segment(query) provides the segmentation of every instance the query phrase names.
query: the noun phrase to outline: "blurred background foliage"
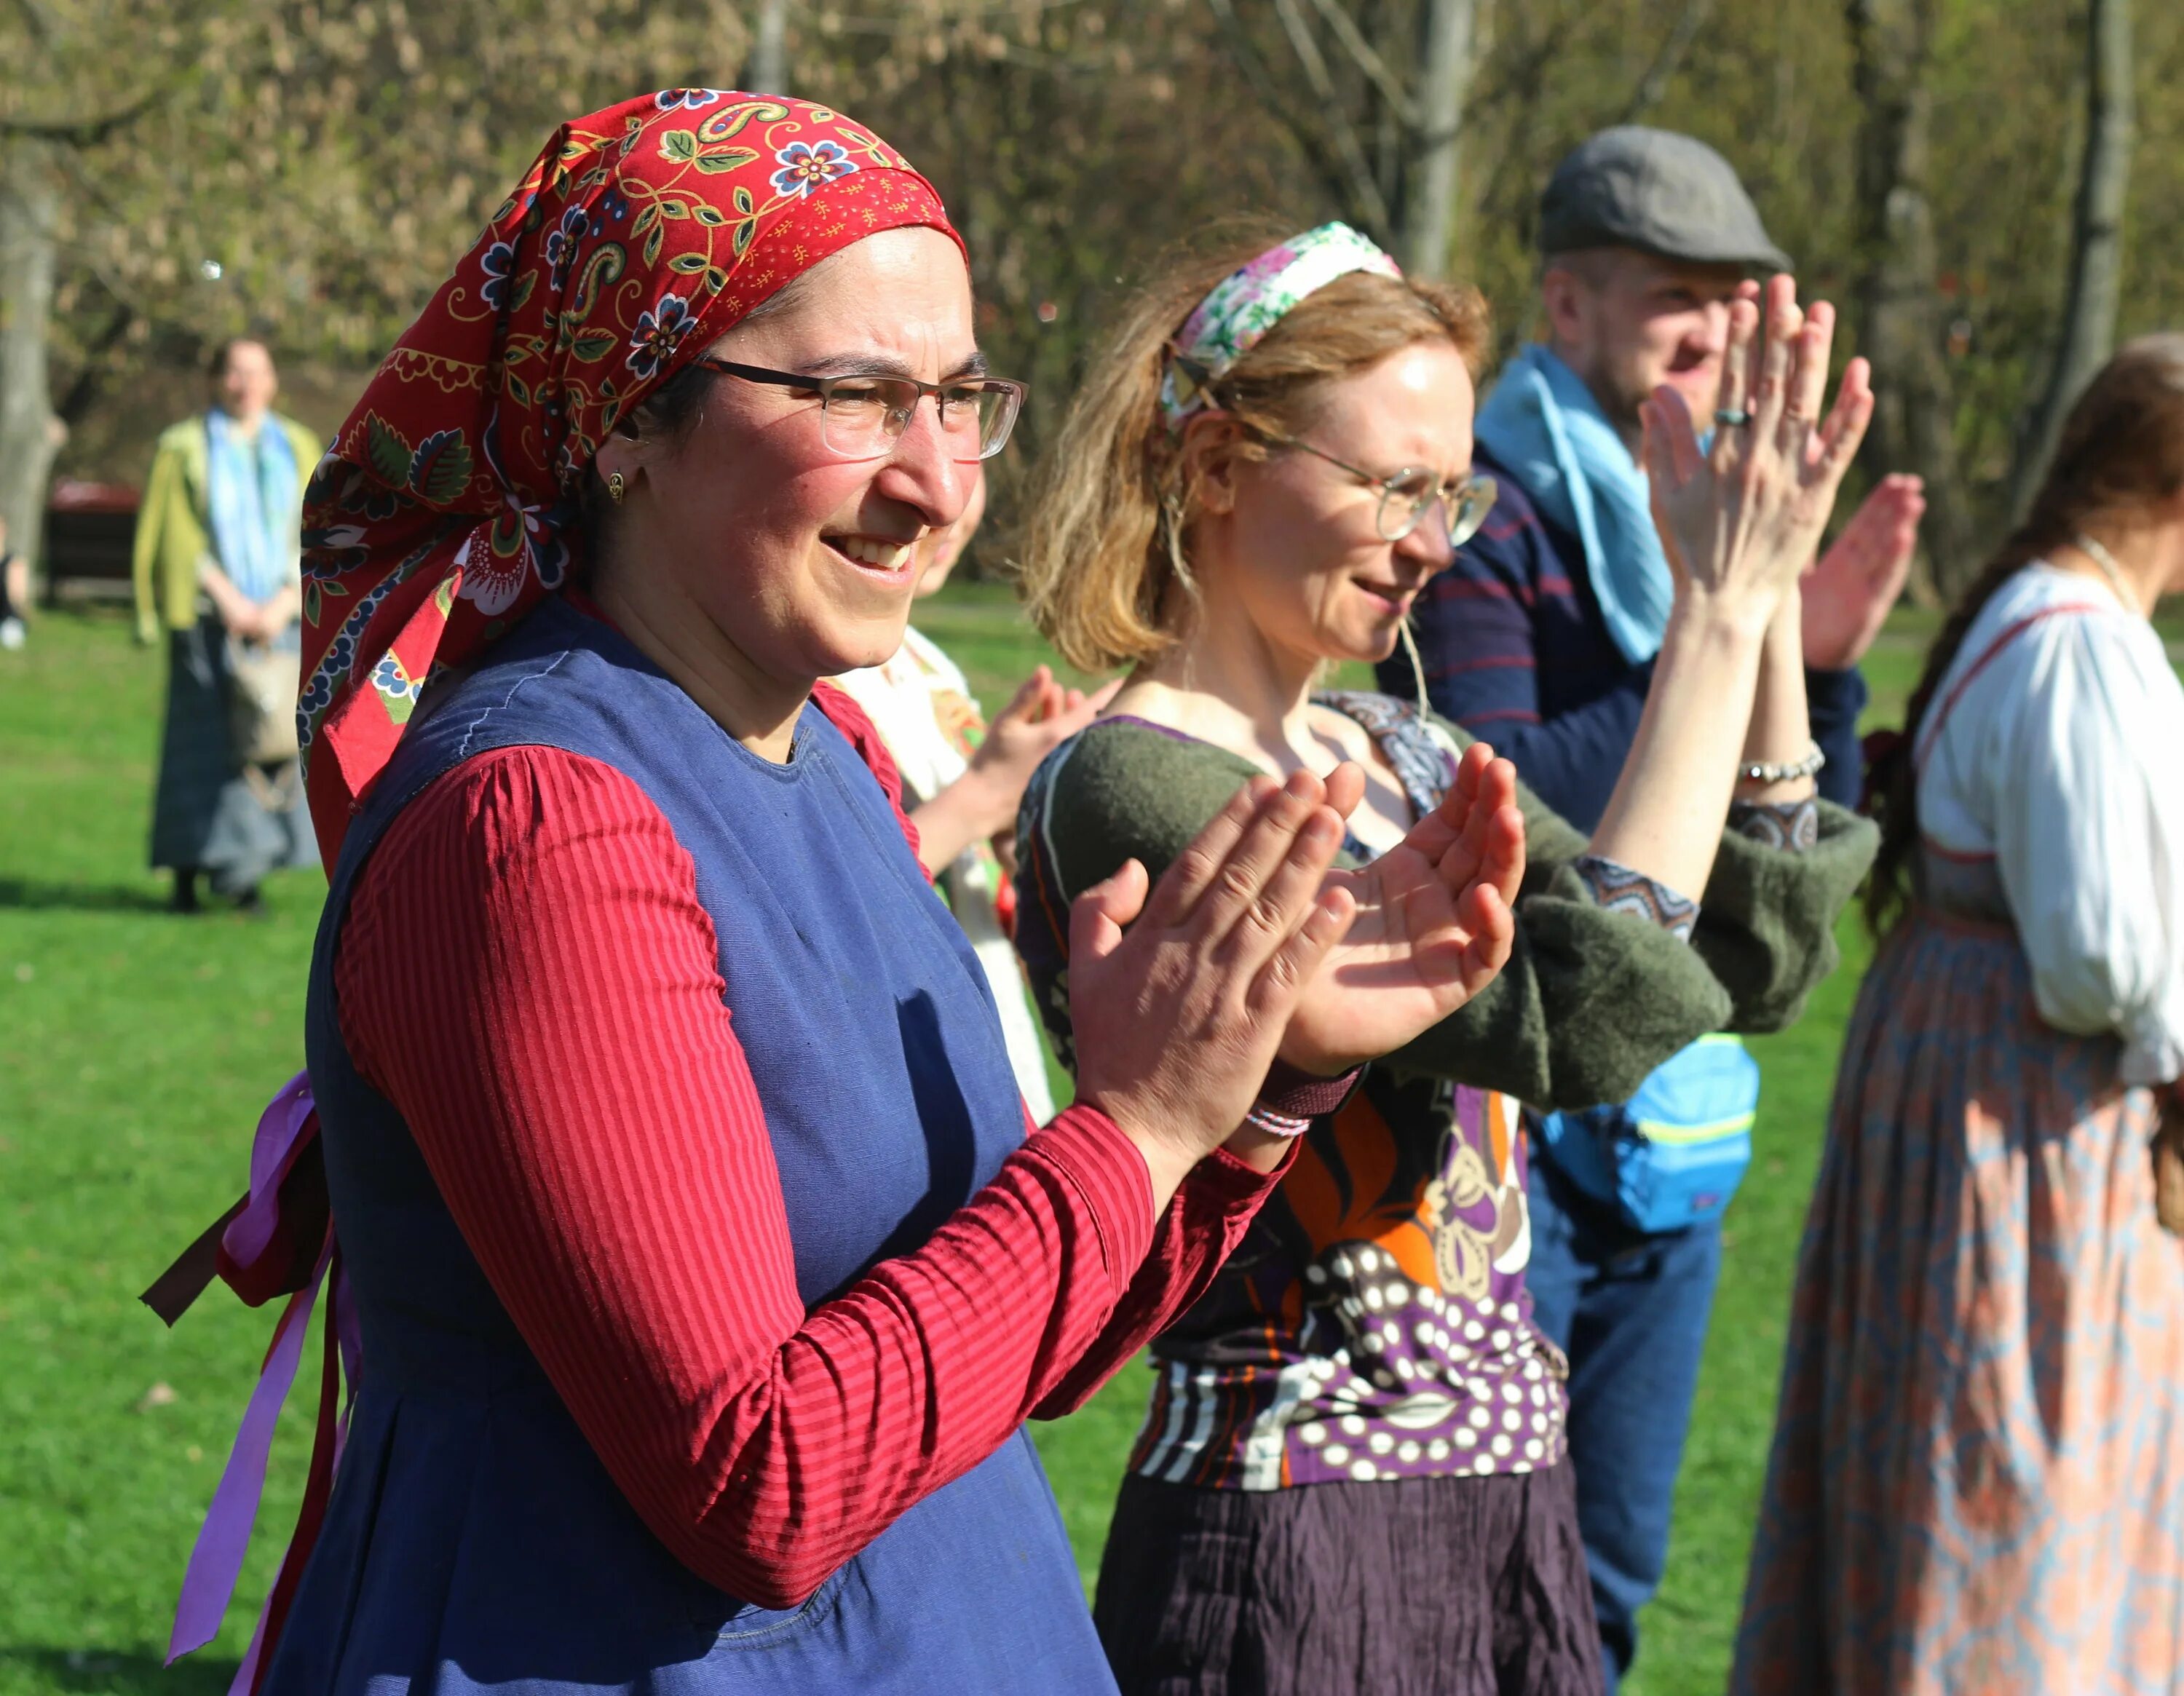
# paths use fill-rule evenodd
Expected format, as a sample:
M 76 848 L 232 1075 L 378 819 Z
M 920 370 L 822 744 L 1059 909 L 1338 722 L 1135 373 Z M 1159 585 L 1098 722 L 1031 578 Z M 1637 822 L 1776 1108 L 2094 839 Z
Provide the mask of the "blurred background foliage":
M 1866 471 L 1910 468 L 1953 487 L 1929 531 L 1934 576 L 1957 581 L 2007 523 L 2071 297 L 2095 20 L 2122 16 L 2136 103 L 2113 333 L 2184 323 L 2184 7 L 2103 0 L 853 0 L 854 9 L 771 0 L 4 0 L 0 53 L 33 69 L 0 95 L 0 507 L 21 531 L 51 471 L 136 481 L 157 427 L 197 403 L 201 361 L 219 336 L 246 329 L 271 338 L 298 414 L 328 430 L 557 120 L 655 86 L 778 86 L 839 105 L 882 131 L 936 180 L 971 242 L 984 337 L 997 367 L 1034 384 L 1021 446 L 999 464 L 992 562 L 1006 554 L 1014 487 L 1094 349 L 1107 306 L 1164 253 L 1239 216 L 1293 225 L 1348 215 L 1410 257 L 1479 284 L 1494 304 L 1502 352 L 1530 331 L 1535 202 L 1554 161 L 1597 126 L 1634 119 L 1698 134 L 1735 161 L 1808 288 L 1843 306 L 1848 351 L 1867 346 L 1930 424 L 1877 430 Z

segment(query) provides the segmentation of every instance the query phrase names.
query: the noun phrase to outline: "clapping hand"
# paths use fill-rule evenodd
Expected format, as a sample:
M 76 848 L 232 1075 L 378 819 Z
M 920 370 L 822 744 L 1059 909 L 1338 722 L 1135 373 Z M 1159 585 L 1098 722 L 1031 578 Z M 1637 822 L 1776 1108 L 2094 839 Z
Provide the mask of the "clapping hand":
M 1901 592 L 1917 545 L 1919 523 L 1926 506 L 1920 477 L 1893 473 L 1876 485 L 1839 536 L 1801 581 L 1803 658 L 1808 667 L 1820 670 L 1846 670 L 1862 659 Z
M 1134 859 L 1077 898 L 1071 914 L 1070 998 L 1078 1058 L 1078 1099 L 1106 1112 L 1145 1158 L 1156 1215 L 1191 1166 L 1232 1136 L 1248 1112 L 1290 1023 L 1302 985 L 1312 982 L 1353 915 L 1351 893 L 1323 881 L 1342 837 L 1342 822 L 1321 779 L 1300 770 L 1282 785 L 1262 775 L 1240 790 L 1149 890 L 1145 869 Z M 1362 783 L 1351 781 L 1346 800 L 1353 806 Z
M 1351 896 L 1357 915 L 1300 999 L 1281 1048 L 1282 1058 L 1308 1071 L 1331 1076 L 1403 1046 L 1454 1013 L 1494 979 L 1508 959 L 1515 934 L 1512 908 L 1525 866 L 1524 830 L 1513 765 L 1483 743 L 1466 750 L 1443 802 L 1393 848 L 1359 870 L 1330 872 L 1326 882 Z M 1329 803 L 1346 815 L 1362 793 L 1362 774 L 1346 765 L 1328 779 Z
M 1696 427 L 1680 394 L 1664 385 L 1641 408 L 1645 432 L 1642 449 L 1658 525 L 1681 592 L 1707 598 L 1754 629 L 1763 629 L 1814 553 L 1840 485 L 1871 417 L 1874 402 L 1866 361 L 1854 359 L 1846 370 L 1833 410 L 1821 416 L 1836 315 L 1825 302 L 1801 312 L 1791 277 L 1771 278 L 1760 305 L 1743 297 L 1732 303 L 1717 419 L 1711 445 L 1702 453 Z
M 1013 822 L 1018 802 L 1034 772 L 1047 753 L 1091 723 L 1120 687 L 1117 679 L 1090 694 L 1060 684 L 1048 666 L 1040 664 L 992 723 L 971 761 L 969 772 L 993 791 L 999 829 Z
M 1047 666 L 1040 665 L 997 716 L 961 776 L 914 810 L 921 858 L 929 871 L 937 873 L 972 843 L 989 838 L 1000 843 L 1013 831 L 1022 796 L 1037 767 L 1050 751 L 1090 724 L 1120 686 L 1113 681 L 1089 695 L 1058 683 Z

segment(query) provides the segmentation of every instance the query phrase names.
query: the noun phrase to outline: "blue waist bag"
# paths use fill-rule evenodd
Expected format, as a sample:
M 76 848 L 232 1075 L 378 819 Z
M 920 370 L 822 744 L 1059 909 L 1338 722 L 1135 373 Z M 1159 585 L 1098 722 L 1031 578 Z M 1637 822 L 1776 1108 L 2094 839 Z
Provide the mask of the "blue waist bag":
M 1646 1233 L 1679 1230 L 1720 1214 L 1736 1192 L 1751 1159 L 1751 1137 L 1759 1093 L 1759 1068 L 1740 1040 L 1729 1035 L 1711 1035 L 1680 1051 L 1651 1074 L 1628 1103 L 1539 1116 L 1540 1142 L 1559 1169 L 1584 1192 L 1613 1206 L 1630 1226 Z

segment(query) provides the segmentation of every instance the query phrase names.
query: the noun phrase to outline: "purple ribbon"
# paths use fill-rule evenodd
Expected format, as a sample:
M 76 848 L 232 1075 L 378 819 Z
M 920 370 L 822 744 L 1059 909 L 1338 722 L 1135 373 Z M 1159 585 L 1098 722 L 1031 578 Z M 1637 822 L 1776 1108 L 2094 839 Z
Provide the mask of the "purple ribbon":
M 329 1241 L 306 1287 L 292 1296 L 276 1329 L 273 1345 L 244 1414 L 192 1554 L 183 1581 L 167 1655 L 168 1664 L 203 1645 L 217 1633 L 236 1588 L 262 1496 L 273 1435 L 301 1359 L 311 1312 L 332 1250 Z
M 360 1362 L 360 1336 L 351 1287 L 344 1271 L 336 1270 L 329 1295 L 331 1323 L 335 1328 L 349 1393 L 334 1431 L 332 1467 L 337 1472 L 344 1450 Z M 266 1633 L 278 1587 L 277 1582 L 261 1604 L 247 1649 L 226 1696 L 252 1696 L 257 1687 L 260 1662 L 266 1648 Z M 227 1585 L 231 1597 L 236 1578 L 230 1576 Z M 261 1479 L 265 1463 L 259 1462 Z
M 304 1132 L 316 1109 L 307 1072 L 299 1072 L 274 1096 L 262 1114 L 253 1142 L 248 1203 L 222 1235 L 222 1247 L 236 1264 L 249 1265 L 265 1253 L 278 1225 L 280 1185 L 304 1143 Z
M 335 1250 L 331 1232 L 308 1285 L 290 1296 L 192 1550 L 182 1584 L 167 1655 L 168 1665 L 216 1636 L 233 1595 L 261 1500 L 274 1431 L 300 1363 L 312 1310 Z M 235 1262 L 248 1265 L 267 1249 L 279 1223 L 279 1187 L 302 1146 L 315 1109 L 307 1074 L 299 1073 L 274 1097 L 261 1116 L 254 1141 L 248 1203 L 223 1233 L 222 1247 Z M 337 1273 L 330 1305 L 345 1370 L 354 1387 L 360 1362 L 360 1337 L 346 1279 Z M 250 1645 L 230 1693 L 240 1696 L 254 1685 L 268 1620 L 262 1609 Z M 348 1421 L 344 1410 L 337 1434 L 336 1465 Z

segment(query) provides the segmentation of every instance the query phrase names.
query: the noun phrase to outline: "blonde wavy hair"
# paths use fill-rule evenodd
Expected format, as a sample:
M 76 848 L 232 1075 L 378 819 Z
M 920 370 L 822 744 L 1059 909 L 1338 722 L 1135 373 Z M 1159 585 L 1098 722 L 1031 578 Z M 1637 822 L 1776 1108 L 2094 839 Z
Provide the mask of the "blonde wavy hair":
M 1195 599 L 1189 542 L 1209 451 L 1262 460 L 1267 436 L 1298 435 L 1309 426 L 1326 388 L 1419 342 L 1446 339 L 1476 375 L 1489 338 L 1489 309 L 1476 289 L 1358 272 L 1334 281 L 1297 304 L 1212 387 L 1213 401 L 1237 425 L 1206 452 L 1194 427 L 1171 432 L 1158 402 L 1169 341 L 1212 286 L 1282 238 L 1279 232 L 1229 240 L 1201 255 L 1178 260 L 1129 298 L 1035 474 L 1018 580 L 1032 620 L 1071 664 L 1089 673 L 1110 670 L 1157 657 L 1180 637 L 1178 609 Z

